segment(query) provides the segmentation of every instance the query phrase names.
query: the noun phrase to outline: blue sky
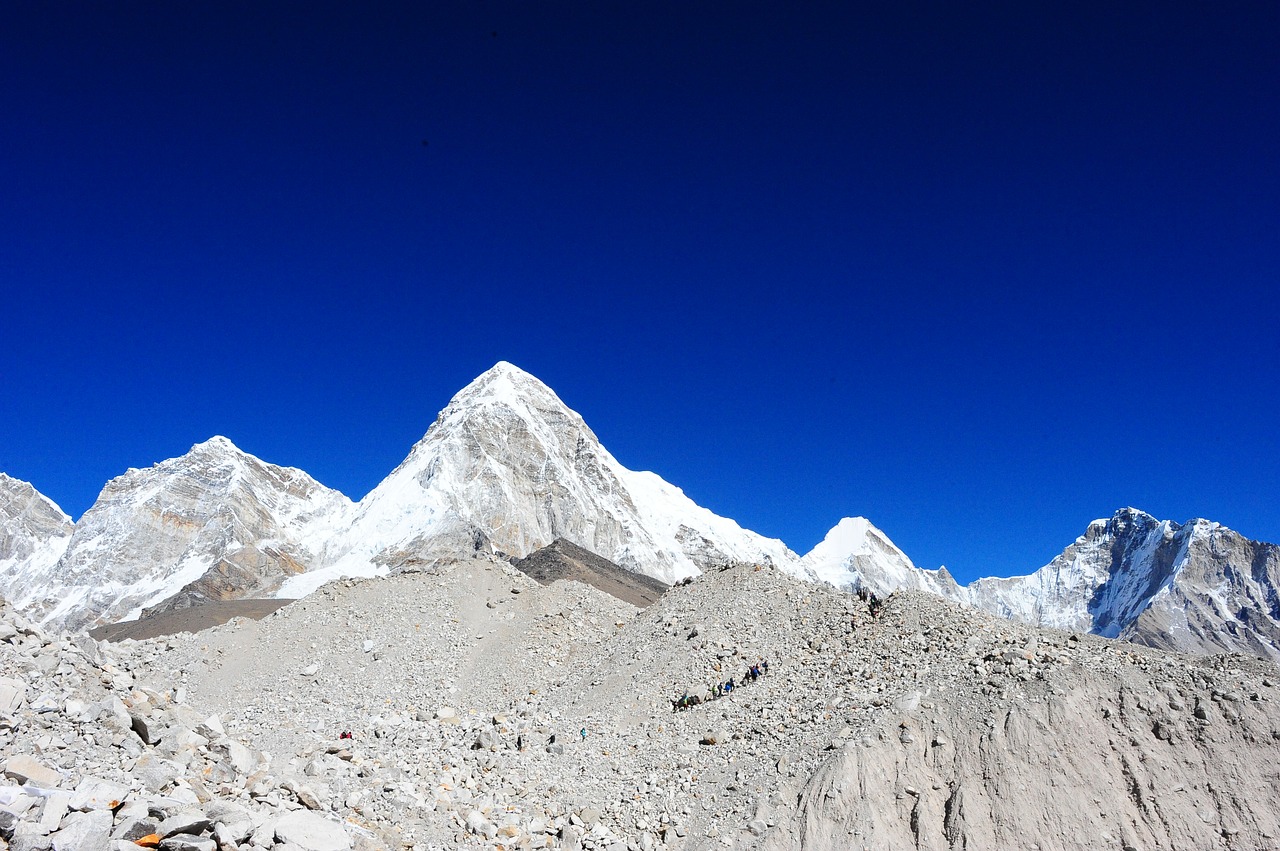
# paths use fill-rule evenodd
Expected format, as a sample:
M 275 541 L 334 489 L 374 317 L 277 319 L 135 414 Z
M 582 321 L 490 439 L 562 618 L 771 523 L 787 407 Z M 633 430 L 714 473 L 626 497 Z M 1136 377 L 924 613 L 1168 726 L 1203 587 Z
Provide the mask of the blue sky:
M 359 499 L 401 460 L 455 391 L 498 360 L 509 360 L 548 382 L 627 467 L 654 470 L 712 510 L 806 552 L 842 515 L 867 515 L 923 567 L 946 564 L 962 579 L 1035 570 L 1082 533 L 1088 522 L 1129 504 L 1170 520 L 1207 516 L 1254 538 L 1280 542 L 1280 295 L 1280 6 L 1274 3 L 977 4 L 533 4 L 485 2 L 416 4 L 9 2 L 0 12 L 0 465 L 79 517 L 111 476 L 173 456 L 215 433 Z

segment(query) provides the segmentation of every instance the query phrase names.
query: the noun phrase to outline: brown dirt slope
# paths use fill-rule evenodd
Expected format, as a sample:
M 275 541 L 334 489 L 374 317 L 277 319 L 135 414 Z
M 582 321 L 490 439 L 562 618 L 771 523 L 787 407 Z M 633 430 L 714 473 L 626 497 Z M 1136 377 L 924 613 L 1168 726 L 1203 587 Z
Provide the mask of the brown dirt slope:
M 632 605 L 643 608 L 657 600 L 670 587 L 661 581 L 623 569 L 612 562 L 562 538 L 558 538 L 551 544 L 513 563 L 515 567 L 545 586 L 557 580 L 574 580 L 590 585 Z
M 225 623 L 235 617 L 244 617 L 259 621 L 292 601 L 288 599 L 244 599 L 242 600 L 214 601 L 188 608 L 168 611 L 143 617 L 135 620 L 106 625 L 90 630 L 90 634 L 95 640 L 118 641 L 126 639 L 142 640 L 185 632 L 195 633 Z

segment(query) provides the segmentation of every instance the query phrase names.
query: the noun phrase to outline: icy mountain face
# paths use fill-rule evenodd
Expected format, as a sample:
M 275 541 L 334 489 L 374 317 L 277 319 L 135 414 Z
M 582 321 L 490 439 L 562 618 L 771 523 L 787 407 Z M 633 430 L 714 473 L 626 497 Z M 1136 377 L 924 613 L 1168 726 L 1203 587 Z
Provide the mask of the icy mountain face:
M 456 395 L 403 463 L 358 504 L 351 530 L 341 537 L 347 552 L 327 570 L 290 581 L 281 594 L 304 593 L 334 575 L 367 573 L 437 556 L 493 551 L 523 557 L 561 537 L 628 569 L 670 583 L 712 567 L 738 561 L 770 563 L 796 570 L 799 558 L 778 540 L 764 538 L 695 504 L 678 489 L 651 473 L 629 471 L 610 455 L 584 421 L 539 380 L 505 361 L 488 370 Z
M 65 551 L 73 529 L 73 522 L 59 507 L 28 483 L 0 473 L 0 587 L 7 589 L 21 576 L 43 573 L 56 563 Z
M 1201 654 L 1236 652 L 1280 660 L 1280 546 L 1252 541 L 1219 524 L 1197 519 L 1178 532 L 1186 541 L 1173 581 L 1165 583 L 1151 598 L 1146 608 L 1120 631 L 1119 637 L 1151 646 Z
M 318 545 L 333 519 L 351 508 L 345 496 L 324 487 L 299 470 L 267 464 L 237 449 L 228 439 L 217 437 L 193 447 L 190 453 L 143 470 L 133 469 L 108 483 L 91 509 L 80 519 L 60 560 L 44 569 L 29 572 L 8 586 L 16 604 L 46 623 L 73 630 L 137 616 L 146 607 L 180 608 L 205 600 L 270 596 L 285 578 L 305 571 L 319 561 Z
M 979 579 L 966 588 L 969 602 L 979 609 L 1028 623 L 1133 640 L 1158 647 L 1196 653 L 1245 652 L 1280 660 L 1280 608 L 1276 590 L 1280 580 L 1280 547 L 1250 541 L 1218 524 L 1200 519 L 1181 526 L 1128 507 L 1111 518 L 1092 522 L 1085 534 L 1048 565 L 1025 577 Z
M 920 569 L 881 531 L 864 518 L 843 518 L 801 561 L 802 567 L 818 579 L 843 590 L 855 592 L 865 589 L 882 598 L 897 590 L 921 590 L 951 599 L 963 599 L 963 592 L 945 568 L 934 571 Z

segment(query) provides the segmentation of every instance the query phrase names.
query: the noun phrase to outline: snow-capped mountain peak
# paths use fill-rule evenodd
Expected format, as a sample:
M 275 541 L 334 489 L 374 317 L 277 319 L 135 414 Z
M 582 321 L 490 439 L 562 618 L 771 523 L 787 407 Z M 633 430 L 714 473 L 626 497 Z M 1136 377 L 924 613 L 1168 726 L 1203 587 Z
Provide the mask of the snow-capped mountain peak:
M 694 504 L 678 489 L 650 473 L 636 473 L 622 466 L 602 445 L 580 415 L 568 407 L 546 384 L 510 363 L 500 362 L 458 392 L 400 466 L 359 503 L 344 552 L 325 572 L 291 581 L 281 592 L 299 593 L 327 576 L 379 572 L 397 564 L 467 550 L 489 550 L 522 557 L 562 537 L 629 569 L 669 582 L 726 561 L 770 561 L 794 569 L 798 558 L 781 543 L 755 534 Z
M 73 529 L 73 522 L 53 501 L 39 492 L 29 483 L 0 473 L 0 582 L 6 596 L 12 596 L 12 586 L 23 576 L 45 573 L 59 560 L 65 551 Z
M 824 539 L 803 557 L 801 564 L 818 579 L 848 590 L 867 590 L 881 597 L 899 589 L 925 590 L 951 598 L 957 597 L 957 585 L 945 568 L 934 571 L 920 570 L 885 534 L 864 517 L 846 517 L 828 532 Z
M 344 496 L 321 485 L 301 470 L 270 465 L 242 451 L 222 436 L 194 445 L 188 453 L 144 469 L 132 468 L 106 485 L 97 500 L 76 525 L 61 559 L 41 570 L 30 570 L 8 582 L 8 592 L 37 618 L 71 628 L 135 616 L 144 608 L 168 601 L 170 607 L 229 596 L 268 596 L 286 576 L 306 571 L 319 557 L 309 547 L 314 525 L 351 506 Z

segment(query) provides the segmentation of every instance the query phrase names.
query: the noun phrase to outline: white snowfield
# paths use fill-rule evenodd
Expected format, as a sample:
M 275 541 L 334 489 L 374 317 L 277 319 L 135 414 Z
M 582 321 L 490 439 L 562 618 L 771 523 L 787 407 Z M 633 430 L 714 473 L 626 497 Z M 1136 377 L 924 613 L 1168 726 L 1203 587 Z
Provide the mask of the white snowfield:
M 1247 541 L 1219 524 L 1200 520 L 1181 526 L 1129 508 L 1089 525 L 1086 533 L 1051 563 L 1024 577 L 982 579 L 960 587 L 945 569 L 923 570 L 865 517 L 844 518 L 803 559 L 776 539 L 765 538 L 705 509 L 655 473 L 627 470 L 603 447 L 583 419 L 537 378 L 502 361 L 457 393 L 402 463 L 357 504 L 299 470 L 267 464 L 217 436 L 147 470 L 131 470 L 107 484 L 95 505 L 75 524 L 31 486 L 0 474 L 0 592 L 45 623 L 74 628 L 129 618 L 153 606 L 252 596 L 300 597 L 341 576 L 378 576 L 404 566 L 481 553 L 524 556 L 562 537 L 629 569 L 669 582 L 734 563 L 772 564 L 795 576 L 883 596 L 900 589 L 923 590 L 1019 621 L 1203 652 L 1233 650 L 1280 658 L 1280 630 L 1273 607 L 1280 575 L 1280 547 Z

